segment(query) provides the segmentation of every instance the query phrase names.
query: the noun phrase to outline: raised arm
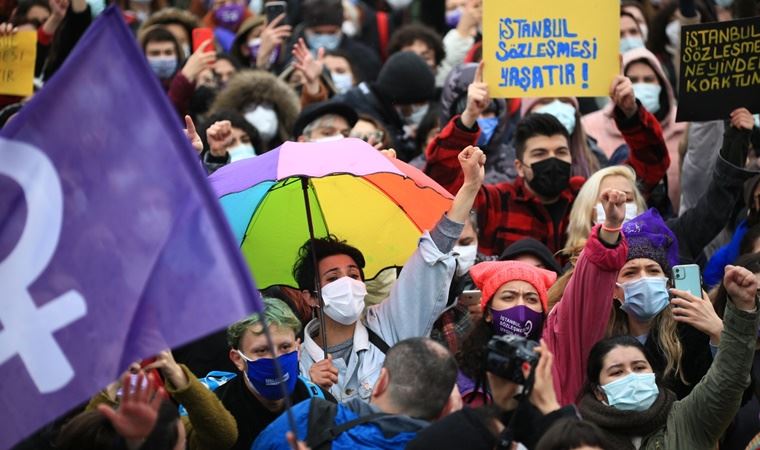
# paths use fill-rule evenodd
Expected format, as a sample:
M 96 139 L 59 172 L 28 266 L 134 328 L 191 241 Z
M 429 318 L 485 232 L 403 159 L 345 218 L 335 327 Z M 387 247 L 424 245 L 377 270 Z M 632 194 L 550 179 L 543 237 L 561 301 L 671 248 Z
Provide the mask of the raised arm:
M 635 97 L 631 80 L 623 75 L 615 77 L 610 90 L 610 97 L 615 105 L 614 112 L 615 123 L 629 148 L 629 155 L 626 163 L 634 168 L 638 179 L 643 183 L 645 197 L 662 180 L 670 164 L 670 159 L 659 121 L 638 102 Z
M 550 313 L 544 327 L 543 336 L 555 357 L 553 371 L 555 388 L 558 394 L 560 404 L 574 404 L 585 377 L 588 354 L 592 346 L 604 336 L 611 309 L 611 302 L 618 272 L 625 263 L 627 256 L 627 244 L 620 232 L 625 212 L 625 193 L 610 189 L 601 194 L 606 216 L 605 223 L 594 228 L 576 265 L 575 270 L 565 290 L 561 300 Z
M 668 220 L 668 227 L 676 234 L 679 244 L 679 252 L 682 259 L 695 260 L 707 244 L 712 241 L 728 222 L 736 204 L 742 196 L 744 182 L 756 174 L 743 168 L 745 163 L 749 146 L 749 141 L 754 124 L 751 114 L 742 107 L 731 114 L 731 126 L 726 128 L 723 146 L 717 159 L 708 188 L 695 206 L 676 218 Z
M 449 288 L 455 270 L 455 259 L 451 251 L 463 228 L 467 217 L 484 178 L 485 155 L 479 148 L 469 147 L 460 153 L 458 158 L 465 180 L 458 192 L 449 210 L 430 233 L 425 233 L 421 238 L 417 249 L 407 262 L 392 289 L 390 297 L 379 305 L 369 308 L 367 312 L 367 325 L 376 332 L 391 346 L 401 340 L 412 337 L 425 336 L 429 334 L 435 321 L 446 306 Z
M 688 396 L 675 404 L 668 418 L 666 441 L 679 449 L 679 439 L 686 439 L 698 448 L 713 448 L 738 411 L 743 393 L 750 382 L 750 374 L 756 343 L 758 324 L 757 302 L 756 298 L 758 285 L 755 275 L 748 270 L 740 267 L 727 266 L 724 282 L 730 300 L 727 304 L 724 316 L 724 328 L 721 338 L 719 351 L 712 365 L 705 376 Z
M 426 165 L 423 171 L 453 194 L 457 192 L 464 182 L 464 175 L 460 170 L 458 155 L 462 149 L 476 144 L 480 134 L 477 120 L 491 102 L 487 85 L 483 80 L 483 63 L 481 63 L 476 71 L 473 82 L 468 86 L 467 105 L 461 116 L 455 116 L 449 122 L 435 137 L 426 150 Z

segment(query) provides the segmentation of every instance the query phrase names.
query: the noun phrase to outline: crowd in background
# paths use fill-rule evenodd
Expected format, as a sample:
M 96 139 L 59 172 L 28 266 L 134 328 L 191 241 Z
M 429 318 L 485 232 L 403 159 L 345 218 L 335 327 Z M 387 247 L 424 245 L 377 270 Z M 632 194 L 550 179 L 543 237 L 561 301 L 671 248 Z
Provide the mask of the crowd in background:
M 336 235 L 304 243 L 293 271 L 297 286 L 274 287 L 263 292 L 266 312 L 232 323 L 228 329 L 124 369 L 125 374 L 77 410 L 46 427 L 15 448 L 108 449 L 430 448 L 625 449 L 760 449 L 760 333 L 757 295 L 760 284 L 760 123 L 757 112 L 740 107 L 720 121 L 677 123 L 681 26 L 760 16 L 757 0 L 621 0 L 619 14 L 621 69 L 605 97 L 492 98 L 482 73 L 483 0 L 115 0 L 118 7 L 210 177 L 222 167 L 269 152 L 285 142 L 328 142 L 353 137 L 421 170 L 455 196 L 449 211 L 420 237 L 417 249 L 403 267 L 365 278 L 365 254 Z M 103 0 L 4 0 L 0 5 L 0 35 L 36 29 L 35 90 L 43 90 L 106 4 Z M 0 127 L 11 121 L 28 99 L 0 95 Z M 695 269 L 697 290 L 676 289 L 675 277 Z M 324 323 L 316 317 L 322 297 Z

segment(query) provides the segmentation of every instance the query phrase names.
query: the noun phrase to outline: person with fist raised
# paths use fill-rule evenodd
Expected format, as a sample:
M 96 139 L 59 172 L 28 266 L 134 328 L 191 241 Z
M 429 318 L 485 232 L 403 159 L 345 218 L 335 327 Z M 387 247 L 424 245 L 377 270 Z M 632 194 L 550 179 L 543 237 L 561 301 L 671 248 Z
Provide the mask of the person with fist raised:
M 730 300 L 726 305 L 724 316 L 725 329 L 721 333 L 719 352 L 709 370 L 688 396 L 680 400 L 667 387 L 655 360 L 635 336 L 618 335 L 599 342 L 591 348 L 588 360 L 587 380 L 579 402 L 579 411 L 585 419 L 603 429 L 611 449 L 708 449 L 717 447 L 718 440 L 738 410 L 745 389 L 749 384 L 749 374 L 752 364 L 758 327 L 757 296 L 758 281 L 754 273 L 742 267 L 729 266 L 724 277 L 724 285 Z M 679 292 L 676 300 L 699 302 L 704 300 L 693 297 L 688 299 Z
M 556 253 L 564 247 L 570 210 L 585 179 L 573 170 L 578 145 L 571 138 L 570 129 L 556 109 L 539 108 L 539 102 L 533 102 L 537 107 L 517 124 L 514 137 L 516 179 L 512 182 L 484 185 L 476 199 L 475 208 L 478 213 L 478 222 L 482 224 L 479 236 L 479 251 L 485 255 L 499 255 L 509 245 L 525 237 L 530 237 L 540 241 Z M 460 116 L 454 116 L 429 145 L 426 151 L 427 164 L 424 172 L 454 193 L 462 183 L 462 177 L 455 169 L 458 149 L 479 141 L 482 133 L 488 133 L 488 124 L 493 125 L 496 118 L 491 108 L 492 103 L 487 84 L 482 77 L 484 68 L 482 62 L 467 90 L 466 107 Z M 620 76 L 614 83 L 611 98 L 633 125 L 626 129 L 626 140 L 633 150 L 626 162 L 633 167 L 646 186 L 655 185 L 662 178 L 669 163 L 663 140 L 655 119 L 637 104 L 632 89 L 617 89 L 622 86 L 630 86 L 630 80 Z

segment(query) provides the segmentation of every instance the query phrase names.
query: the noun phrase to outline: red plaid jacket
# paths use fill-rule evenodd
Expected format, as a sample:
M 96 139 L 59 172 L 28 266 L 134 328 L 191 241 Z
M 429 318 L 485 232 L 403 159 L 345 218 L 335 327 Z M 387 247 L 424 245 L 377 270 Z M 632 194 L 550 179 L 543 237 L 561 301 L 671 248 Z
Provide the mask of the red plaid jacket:
M 500 255 L 511 243 L 526 237 L 532 237 L 544 243 L 553 253 L 561 250 L 565 244 L 570 209 L 579 190 L 585 181 L 583 177 L 571 177 L 569 188 L 562 192 L 559 201 L 563 203 L 564 216 L 556 228 L 548 211 L 536 196 L 527 190 L 523 179 L 518 177 L 514 182 L 485 185 L 481 188 L 475 202 L 480 230 L 479 237 L 479 251 L 486 255 Z M 627 120 L 620 111 L 616 109 L 616 121 L 630 149 L 627 164 L 634 168 L 645 195 L 662 180 L 670 163 L 666 145 L 657 118 L 640 106 L 637 115 Z M 453 194 L 457 192 L 464 180 L 458 160 L 458 153 L 468 145 L 476 145 L 481 130 L 469 131 L 456 124 L 460 116 L 455 116 L 440 132 L 426 149 L 427 162 L 424 172 Z

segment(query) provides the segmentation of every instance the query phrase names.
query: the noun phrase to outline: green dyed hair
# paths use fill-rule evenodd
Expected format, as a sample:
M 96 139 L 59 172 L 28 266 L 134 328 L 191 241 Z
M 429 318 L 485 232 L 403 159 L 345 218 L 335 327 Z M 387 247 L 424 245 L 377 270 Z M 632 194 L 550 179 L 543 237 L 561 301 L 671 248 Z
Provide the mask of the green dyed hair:
M 264 316 L 267 324 L 271 326 L 273 325 L 285 329 L 291 329 L 297 335 L 301 330 L 302 325 L 289 306 L 281 300 L 274 298 L 263 298 L 265 310 Z M 251 327 L 253 332 L 256 336 L 263 334 L 263 330 L 261 326 L 260 314 L 254 313 L 248 317 L 237 322 L 229 326 L 227 330 L 227 341 L 229 346 L 234 349 L 239 348 L 240 341 L 244 333 Z

